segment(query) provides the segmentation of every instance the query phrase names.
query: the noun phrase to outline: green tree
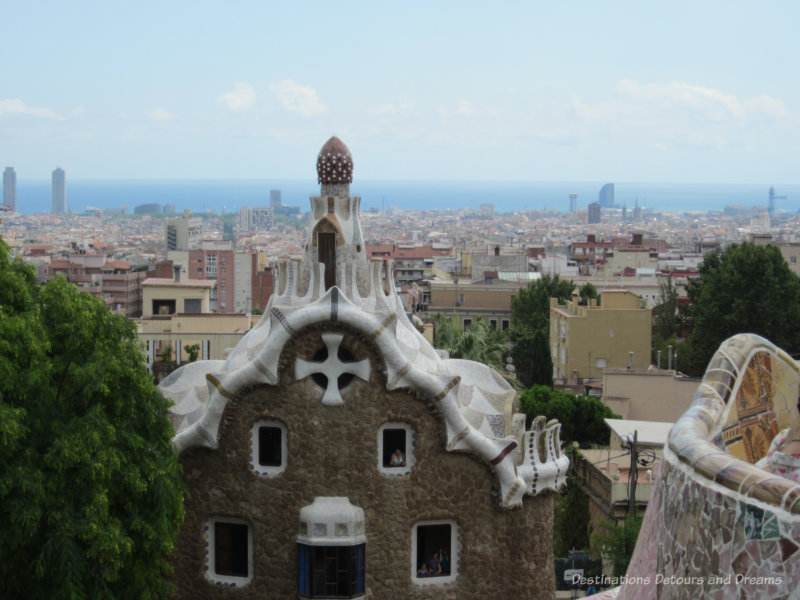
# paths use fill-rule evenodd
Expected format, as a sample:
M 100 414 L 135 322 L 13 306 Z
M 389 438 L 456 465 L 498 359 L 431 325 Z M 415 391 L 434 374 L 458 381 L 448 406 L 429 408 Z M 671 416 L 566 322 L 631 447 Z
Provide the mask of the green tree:
M 188 356 L 188 362 L 194 362 L 198 360 L 200 352 L 200 344 L 193 344 L 191 345 L 185 345 L 184 350 Z
M 800 279 L 791 270 L 777 247 L 771 245 L 761 246 L 750 243 L 730 245 L 725 251 L 716 251 L 706 256 L 700 266 L 700 279 L 690 283 L 687 291 L 691 301 L 688 312 L 693 328 L 691 339 L 691 364 L 681 361 L 693 375 L 702 374 L 716 349 L 727 338 L 738 333 L 754 333 L 765 337 L 792 354 L 800 353 Z
M 605 418 L 620 418 L 598 399 L 588 396 L 583 396 L 560 390 L 554 390 L 544 385 L 535 385 L 521 392 L 520 408 L 526 414 L 528 425 L 537 415 L 543 415 L 550 419 L 557 419 L 561 424 L 561 440 L 567 443 L 576 442 L 585 446 L 592 444 L 607 445 L 609 441 L 609 430 L 604 421 Z
M 580 299 L 580 305 L 588 306 L 591 299 L 597 300 L 599 304 L 600 295 L 596 287 L 590 282 L 586 282 L 578 291 Z
M 511 299 L 512 325 L 510 336 L 513 343 L 513 356 L 520 382 L 526 386 L 535 384 L 552 385 L 552 359 L 549 347 L 549 326 L 550 298 L 555 297 L 561 302 L 571 297 L 575 284 L 556 276 L 545 275 L 522 289 Z
M 80 291 L 60 277 L 39 288 L 31 269 L 10 259 L 8 248 L 0 239 L 0 507 L 0 598 L 166 598 L 171 587 L 164 576 L 170 571 L 168 559 L 183 518 L 184 484 L 171 438 L 174 432 L 166 416 L 168 404 L 152 383 L 137 342 L 135 325 L 124 317 L 112 315 L 102 301 Z
M 597 529 L 590 535 L 592 553 L 597 556 L 604 555 L 610 558 L 614 566 L 614 576 L 621 576 L 625 574 L 635 548 L 642 522 L 642 517 L 626 517 L 623 524 L 619 525 L 606 521 L 599 521 Z
M 677 291 L 672 281 L 671 275 L 659 281 L 659 297 L 657 306 L 653 309 L 654 319 L 654 333 L 662 339 L 667 339 L 678 334 L 679 325 L 678 302 L 678 298 Z
M 485 364 L 500 371 L 504 370 L 504 361 L 506 350 L 506 342 L 503 333 L 493 329 L 485 320 L 479 318 L 473 321 L 466 329 L 462 331 L 456 317 L 448 317 L 437 313 L 434 317 L 434 347 L 448 351 L 450 358 L 456 358 L 475 361 Z
M 159 362 L 166 363 L 172 362 L 172 354 L 173 350 L 171 342 L 169 342 L 157 353 L 157 359 Z
M 571 549 L 585 550 L 590 548 L 589 527 L 589 497 L 583 489 L 578 474 L 578 469 L 581 459 L 580 454 L 574 446 L 570 444 L 563 450 L 570 456 L 570 465 L 567 477 L 567 485 L 556 494 L 554 505 L 553 549 L 555 557 L 566 557 Z

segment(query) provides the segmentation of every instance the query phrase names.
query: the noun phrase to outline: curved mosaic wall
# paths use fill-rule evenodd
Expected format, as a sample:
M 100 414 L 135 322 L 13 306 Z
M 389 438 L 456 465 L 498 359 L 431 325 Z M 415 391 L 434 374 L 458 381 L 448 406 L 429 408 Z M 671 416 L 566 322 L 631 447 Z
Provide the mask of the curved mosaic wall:
M 796 411 L 800 392 L 800 369 L 792 358 L 768 341 L 752 334 L 741 334 L 724 342 L 710 363 L 692 406 L 671 429 L 661 468 L 629 569 L 619 588 L 597 596 L 628 600 L 718 598 L 800 598 L 800 485 L 752 464 L 765 455 L 774 436 L 788 425 Z

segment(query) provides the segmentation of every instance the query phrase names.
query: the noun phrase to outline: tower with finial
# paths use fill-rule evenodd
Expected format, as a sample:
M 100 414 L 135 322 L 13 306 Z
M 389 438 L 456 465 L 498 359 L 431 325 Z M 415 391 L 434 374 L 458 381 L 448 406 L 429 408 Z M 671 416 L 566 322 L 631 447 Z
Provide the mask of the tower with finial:
M 359 217 L 360 197 L 350 197 L 354 161 L 344 142 L 333 136 L 316 157 L 320 194 L 312 197 L 307 239 L 303 258 L 280 265 L 278 283 L 262 318 L 221 361 L 198 361 L 182 366 L 160 384 L 161 392 L 175 403 L 170 412 L 177 432 L 173 440 L 187 476 L 188 498 L 174 566 L 179 599 L 228 596 L 240 598 L 442 598 L 468 600 L 498 595 L 539 599 L 553 598 L 552 493 L 564 485 L 570 459 L 561 452 L 558 423 L 538 416 L 527 430 L 525 415 L 514 413 L 516 392 L 498 372 L 480 363 L 452 358 L 433 348 L 410 321 L 392 282 L 391 263 L 367 259 Z M 420 567 L 432 563 L 432 572 Z

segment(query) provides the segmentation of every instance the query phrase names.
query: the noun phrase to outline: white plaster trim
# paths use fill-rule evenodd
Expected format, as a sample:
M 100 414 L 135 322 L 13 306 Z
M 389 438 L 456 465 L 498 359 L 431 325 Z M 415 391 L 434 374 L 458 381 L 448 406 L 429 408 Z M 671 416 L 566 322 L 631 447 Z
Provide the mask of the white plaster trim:
M 261 476 L 275 476 L 285 471 L 288 459 L 287 450 L 287 429 L 284 423 L 276 420 L 261 420 L 254 423 L 251 429 L 251 445 L 250 466 L 254 473 Z M 259 429 L 263 426 L 280 428 L 281 434 L 281 464 L 277 466 L 269 465 L 263 465 L 259 463 L 259 452 L 260 448 L 259 439 Z

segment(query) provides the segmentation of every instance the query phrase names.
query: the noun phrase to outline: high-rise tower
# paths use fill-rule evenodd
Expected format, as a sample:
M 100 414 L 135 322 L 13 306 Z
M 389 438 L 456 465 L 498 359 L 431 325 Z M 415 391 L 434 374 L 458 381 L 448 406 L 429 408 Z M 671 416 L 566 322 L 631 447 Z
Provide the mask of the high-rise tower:
M 16 174 L 13 167 L 6 167 L 3 176 L 3 205 L 10 207 L 11 211 L 16 211 Z
M 588 205 L 588 224 L 596 224 L 601 222 L 601 215 L 602 207 L 599 203 L 595 202 Z
M 614 206 L 615 199 L 614 196 L 614 183 L 608 183 L 601 187 L 599 194 L 598 202 L 602 208 L 610 208 Z
M 574 213 L 577 209 L 577 198 L 578 194 L 576 193 L 569 193 L 569 198 L 570 202 L 569 207 L 569 211 L 570 213 Z
M 65 171 L 60 168 L 56 168 L 52 174 L 52 214 L 63 215 L 66 211 L 66 188 Z

